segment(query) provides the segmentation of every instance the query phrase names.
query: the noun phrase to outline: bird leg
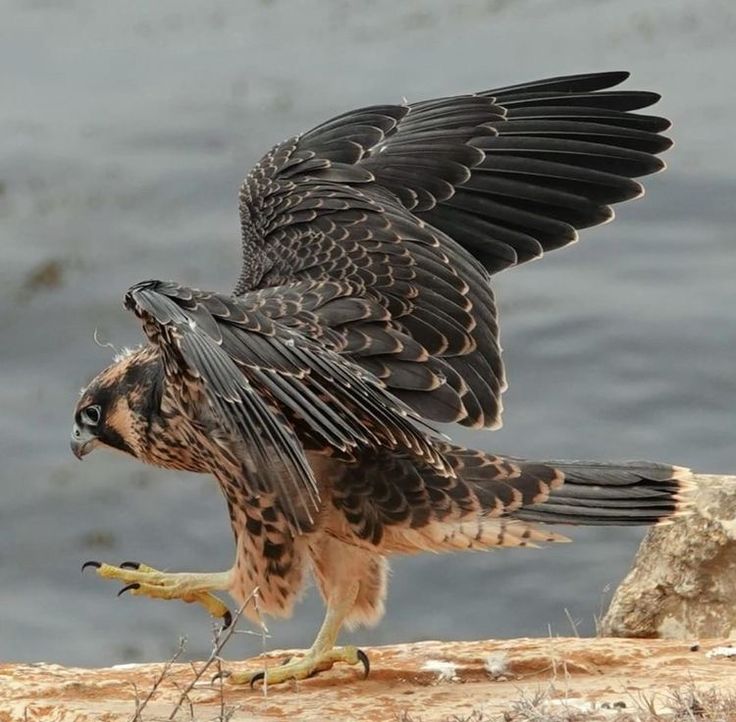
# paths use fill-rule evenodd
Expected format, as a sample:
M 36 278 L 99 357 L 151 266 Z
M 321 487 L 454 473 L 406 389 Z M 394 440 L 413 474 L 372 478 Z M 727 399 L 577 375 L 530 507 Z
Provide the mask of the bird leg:
M 279 684 L 293 679 L 298 680 L 305 679 L 330 668 L 337 662 L 344 662 L 351 665 L 362 663 L 366 677 L 370 668 L 369 660 L 365 652 L 352 646 L 334 647 L 343 621 L 354 605 L 358 592 L 358 582 L 341 592 L 338 597 L 329 601 L 324 621 L 312 646 L 302 657 L 295 657 L 280 666 L 266 668 L 259 671 L 237 672 L 226 672 L 222 674 L 230 684 L 248 684 L 252 687 L 260 681 L 267 685 Z
M 93 567 L 98 575 L 104 578 L 117 580 L 126 583 L 117 596 L 127 592 L 135 595 L 167 600 L 176 599 L 189 603 L 199 603 L 214 617 L 222 619 L 226 628 L 231 624 L 232 616 L 228 608 L 218 597 L 211 593 L 214 590 L 229 590 L 233 576 L 231 571 L 212 573 L 172 573 L 159 571 L 149 566 L 135 562 L 124 562 L 119 567 L 96 561 L 88 561 L 82 566 L 82 570 L 88 567 Z

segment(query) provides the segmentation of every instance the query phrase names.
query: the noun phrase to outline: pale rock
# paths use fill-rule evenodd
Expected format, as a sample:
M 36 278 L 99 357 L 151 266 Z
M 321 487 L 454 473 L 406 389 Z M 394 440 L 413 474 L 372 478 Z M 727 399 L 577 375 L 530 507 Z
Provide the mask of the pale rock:
M 632 569 L 617 590 L 600 626 L 601 636 L 634 637 L 694 640 L 701 638 L 736 637 L 736 476 L 693 475 L 692 507 L 671 522 L 650 529 L 639 550 Z

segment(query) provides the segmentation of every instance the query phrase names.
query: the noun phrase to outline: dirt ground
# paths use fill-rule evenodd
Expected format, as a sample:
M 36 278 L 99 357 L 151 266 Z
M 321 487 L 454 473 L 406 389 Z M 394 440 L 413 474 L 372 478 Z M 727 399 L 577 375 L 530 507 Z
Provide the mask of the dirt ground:
M 729 643 L 715 639 L 698 645 L 658 640 L 551 638 L 452 643 L 428 642 L 367 649 L 373 665 L 369 679 L 363 680 L 355 668 L 340 667 L 309 680 L 262 691 L 209 682 L 217 669 L 211 666 L 172 714 L 186 687 L 193 679 L 198 665 L 174 664 L 164 672 L 164 664 L 125 665 L 100 669 L 66 668 L 54 665 L 0 665 L 0 721 L 115 722 L 138 719 L 144 722 L 159 720 L 357 720 L 410 722 L 505 720 L 630 720 L 709 720 L 708 700 L 720 699 L 716 719 L 736 719 L 736 661 L 731 657 L 712 654 Z M 269 664 L 277 664 L 287 653 L 272 653 L 266 658 Z M 161 682 L 146 702 L 156 680 Z M 246 662 L 232 667 L 245 668 Z

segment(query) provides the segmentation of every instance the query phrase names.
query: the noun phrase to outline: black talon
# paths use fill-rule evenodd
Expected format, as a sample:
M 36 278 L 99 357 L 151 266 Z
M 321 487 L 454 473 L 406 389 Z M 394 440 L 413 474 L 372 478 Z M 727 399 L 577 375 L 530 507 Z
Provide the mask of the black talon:
M 358 661 L 362 663 L 364 670 L 364 679 L 368 678 L 370 671 L 370 662 L 369 658 L 366 653 L 362 650 L 358 648 L 357 653 Z
M 140 583 L 134 582 L 123 587 L 117 594 L 118 598 L 119 597 L 126 592 L 140 588 Z
M 101 562 L 94 560 L 90 560 L 92 561 L 87 561 L 82 565 L 81 570 L 83 573 L 86 568 L 91 567 L 98 569 L 102 566 Z
M 250 682 L 250 686 L 252 690 L 258 681 L 263 681 L 265 678 L 265 672 L 257 672 L 253 677 Z
M 132 561 L 125 561 L 119 565 L 119 568 L 137 570 L 140 568 L 140 563 Z
M 220 679 L 224 679 L 232 675 L 231 671 L 225 670 L 221 670 L 213 676 L 211 680 L 211 684 L 213 684 Z
M 227 609 L 222 618 L 223 620 L 223 625 L 222 629 L 224 630 L 228 628 L 232 625 L 233 620 L 231 612 Z

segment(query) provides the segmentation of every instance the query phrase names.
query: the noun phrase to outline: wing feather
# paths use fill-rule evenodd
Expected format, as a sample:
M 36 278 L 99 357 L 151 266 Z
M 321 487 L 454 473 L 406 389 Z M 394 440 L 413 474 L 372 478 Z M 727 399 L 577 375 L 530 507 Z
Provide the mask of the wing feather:
M 655 93 L 617 89 L 628 73 L 608 72 L 550 78 L 476 93 L 399 105 L 379 105 L 346 112 L 272 149 L 246 178 L 239 193 L 243 238 L 243 266 L 235 292 L 249 304 L 264 304 L 263 313 L 302 331 L 380 377 L 386 388 L 429 420 L 459 422 L 470 427 L 494 427 L 500 423 L 501 396 L 506 384 L 499 343 L 495 301 L 489 285 L 491 274 L 577 241 L 579 229 L 607 222 L 614 216 L 610 205 L 638 197 L 644 191 L 635 178 L 661 170 L 665 166 L 656 156 L 672 144 L 660 134 L 670 126 L 666 119 L 631 112 L 653 105 L 659 98 Z M 333 295 L 329 302 L 320 298 L 319 284 L 329 285 Z M 293 292 L 314 294 L 304 304 L 294 301 Z M 366 305 L 348 303 L 348 297 L 364 300 Z
M 276 493 L 296 532 L 310 529 L 320 502 L 318 488 L 304 451 L 306 447 L 350 459 L 355 452 L 378 447 L 415 455 L 442 474 L 454 474 L 425 432 L 412 423 L 417 416 L 385 390 L 380 381 L 329 348 L 268 317 L 259 307 L 243 300 L 158 281 L 145 281 L 130 288 L 124 302 L 142 321 L 148 339 L 161 350 L 167 381 L 174 386 L 184 412 L 201 394 L 229 440 L 230 451 L 242 466 L 243 482 L 251 494 Z M 415 367 L 415 386 L 420 384 L 421 367 Z M 361 299 L 347 298 L 348 304 L 359 304 Z

